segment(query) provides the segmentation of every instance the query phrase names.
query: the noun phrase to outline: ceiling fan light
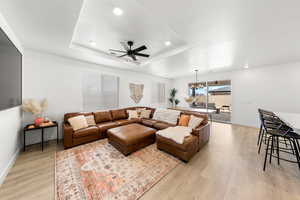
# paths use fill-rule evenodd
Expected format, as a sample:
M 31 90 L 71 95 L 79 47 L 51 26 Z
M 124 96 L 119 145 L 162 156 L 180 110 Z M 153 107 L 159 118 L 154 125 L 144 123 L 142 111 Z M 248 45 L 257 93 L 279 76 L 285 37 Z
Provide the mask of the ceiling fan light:
M 169 41 L 165 41 L 165 45 L 168 46 L 172 45 L 171 44 L 171 42 Z
M 113 9 L 113 13 L 117 16 L 121 16 L 123 14 L 123 10 L 117 7 L 116 7 Z
M 90 40 L 89 43 L 91 46 L 96 46 L 96 42 L 92 40 Z

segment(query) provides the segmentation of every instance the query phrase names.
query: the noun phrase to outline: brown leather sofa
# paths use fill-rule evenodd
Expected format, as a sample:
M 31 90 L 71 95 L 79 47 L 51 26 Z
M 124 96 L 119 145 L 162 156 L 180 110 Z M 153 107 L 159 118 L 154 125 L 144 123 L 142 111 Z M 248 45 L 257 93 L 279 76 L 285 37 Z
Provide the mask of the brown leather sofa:
M 64 131 L 64 147 L 69 148 L 81 144 L 105 138 L 107 138 L 107 131 L 112 128 L 135 123 L 140 124 L 153 129 L 157 130 L 161 130 L 175 125 L 171 124 L 161 121 L 154 120 L 152 119 L 155 109 L 147 107 L 130 107 L 121 109 L 105 111 L 90 112 L 88 113 L 84 112 L 69 113 L 65 114 L 63 127 Z M 169 139 L 163 138 L 160 136 L 156 136 L 156 140 L 158 149 L 163 150 L 187 162 L 202 146 L 208 142 L 210 134 L 210 126 L 207 115 L 202 115 L 198 113 L 194 112 L 183 112 L 180 114 L 185 114 L 198 116 L 204 118 L 204 120 L 197 128 L 193 130 L 192 135 L 186 138 L 183 144 L 177 144 Z M 96 126 L 92 126 L 81 130 L 74 131 L 68 122 L 68 119 L 79 115 L 94 115 Z M 128 115 L 126 110 L 134 110 L 138 108 L 150 109 L 151 111 L 150 119 L 134 119 L 128 120 Z
M 87 112 L 82 112 L 66 113 L 64 116 L 63 130 L 64 132 L 64 147 L 67 148 L 97 140 L 107 138 L 107 129 L 113 128 L 124 125 L 137 122 L 140 123 L 141 119 L 134 119 L 128 120 L 128 115 L 126 110 L 134 110 L 138 108 L 144 108 L 152 110 L 150 117 L 154 114 L 155 109 L 146 107 L 131 107 L 129 108 L 120 109 L 114 110 L 105 111 Z M 68 121 L 69 118 L 74 117 L 80 115 L 85 115 L 83 116 L 93 115 L 97 126 L 92 126 L 87 128 L 74 131 Z

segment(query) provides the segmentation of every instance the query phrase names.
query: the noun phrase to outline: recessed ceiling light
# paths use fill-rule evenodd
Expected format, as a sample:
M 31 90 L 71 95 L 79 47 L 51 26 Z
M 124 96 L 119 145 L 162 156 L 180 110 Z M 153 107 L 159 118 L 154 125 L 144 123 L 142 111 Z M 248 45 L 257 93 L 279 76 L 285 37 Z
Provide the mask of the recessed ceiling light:
M 117 7 L 113 9 L 113 13 L 118 16 L 119 16 L 123 14 L 123 10 Z
M 166 46 L 170 46 L 171 44 L 171 42 L 170 41 L 166 41 L 165 44 Z
M 90 45 L 95 46 L 96 44 L 96 42 L 92 40 L 89 41 Z

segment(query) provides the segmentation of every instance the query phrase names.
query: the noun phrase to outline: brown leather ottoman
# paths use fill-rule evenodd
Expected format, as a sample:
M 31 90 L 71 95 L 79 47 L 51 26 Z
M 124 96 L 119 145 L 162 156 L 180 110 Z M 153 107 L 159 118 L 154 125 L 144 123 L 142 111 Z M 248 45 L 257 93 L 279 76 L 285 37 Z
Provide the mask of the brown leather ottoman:
M 109 144 L 110 143 L 112 145 L 122 153 L 126 156 L 133 152 L 138 150 L 155 142 L 155 136 L 156 130 L 136 123 L 126 125 L 110 129 L 107 131 Z

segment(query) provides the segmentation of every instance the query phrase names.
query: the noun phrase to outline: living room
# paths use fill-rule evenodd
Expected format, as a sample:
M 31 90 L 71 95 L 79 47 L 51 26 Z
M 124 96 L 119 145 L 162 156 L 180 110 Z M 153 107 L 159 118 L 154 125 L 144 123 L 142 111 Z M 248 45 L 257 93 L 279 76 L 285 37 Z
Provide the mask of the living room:
M 0 199 L 179 199 L 299 199 L 300 173 L 299 139 L 300 97 L 297 93 L 300 83 L 300 47 L 298 40 L 300 29 L 299 2 L 267 1 L 232 1 L 223 2 L 203 0 L 175 1 L 153 1 L 87 0 L 45 1 L 29 0 L 22 2 L 14 0 L 3 0 L 0 4 L 1 51 L 0 70 L 1 95 L 0 100 L 0 147 Z M 230 90 L 212 91 L 208 87 L 230 85 Z M 217 118 L 221 113 L 230 116 L 230 121 Z M 14 52 L 14 57 L 8 57 L 8 48 Z M 198 93 L 192 90 L 206 91 Z M 208 103 L 215 103 L 211 108 Z M 17 69 L 13 73 L 10 68 Z

